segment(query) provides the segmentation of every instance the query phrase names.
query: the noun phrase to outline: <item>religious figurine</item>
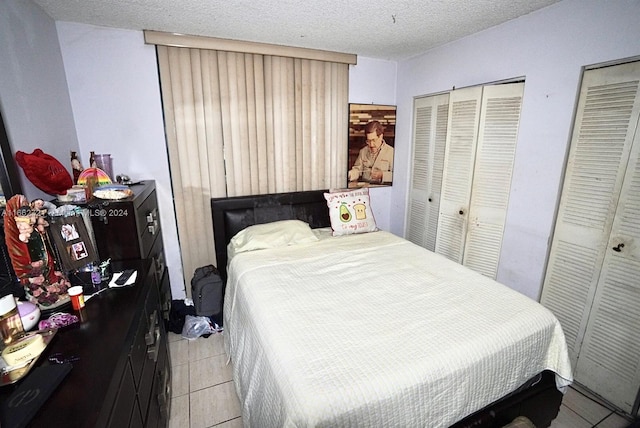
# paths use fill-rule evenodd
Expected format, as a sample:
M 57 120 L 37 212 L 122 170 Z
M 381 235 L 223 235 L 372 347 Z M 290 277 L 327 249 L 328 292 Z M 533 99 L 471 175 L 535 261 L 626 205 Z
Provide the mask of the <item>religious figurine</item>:
M 56 267 L 57 263 L 54 257 L 54 252 L 47 233 L 48 222 L 46 220 L 45 202 L 40 199 L 34 200 L 30 205 L 24 195 L 15 195 L 7 201 L 6 211 L 4 219 L 5 237 L 6 244 L 14 270 L 20 282 L 23 286 L 28 300 L 38 304 L 41 309 L 45 309 L 58 306 L 69 301 L 68 290 L 70 284 L 66 277 Z
M 71 151 L 71 163 L 73 175 L 73 182 L 74 184 L 78 184 L 78 179 L 81 173 L 84 169 L 75 151 Z

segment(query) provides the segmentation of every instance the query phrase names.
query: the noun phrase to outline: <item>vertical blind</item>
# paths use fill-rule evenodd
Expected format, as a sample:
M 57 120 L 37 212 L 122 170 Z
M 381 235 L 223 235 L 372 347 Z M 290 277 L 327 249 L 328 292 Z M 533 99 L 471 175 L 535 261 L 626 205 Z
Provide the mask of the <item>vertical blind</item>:
M 157 45 L 157 51 L 170 167 L 184 275 L 187 279 L 197 267 L 215 263 L 214 241 L 209 198 L 322 189 L 342 186 L 346 183 L 348 132 L 348 63 L 292 57 L 197 48 Z

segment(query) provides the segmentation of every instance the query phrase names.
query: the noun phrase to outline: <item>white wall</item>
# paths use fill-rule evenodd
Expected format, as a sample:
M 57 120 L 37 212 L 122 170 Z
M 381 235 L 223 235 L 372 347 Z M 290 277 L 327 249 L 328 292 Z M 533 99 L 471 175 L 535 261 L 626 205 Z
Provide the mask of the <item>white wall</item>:
M 183 299 L 185 294 L 165 139 L 159 84 L 154 46 L 145 45 L 142 32 L 116 29 L 64 22 L 57 22 L 58 35 L 61 48 L 83 164 L 87 168 L 90 152 L 112 154 L 114 175 L 125 173 L 133 180 L 155 179 L 165 251 L 172 289 L 173 299 Z
M 0 5 L 0 106 L 14 156 L 16 151 L 31 153 L 34 149 L 39 148 L 58 159 L 71 173 L 70 151 L 78 151 L 78 144 L 60 50 L 54 21 L 30 1 L 18 0 L 1 0 Z M 15 167 L 19 172 L 23 194 L 30 200 L 41 198 L 49 200 L 53 197 L 36 188 L 25 176 L 21 167 Z
M 520 76 L 526 77 L 524 102 L 504 244 L 498 276 L 500 281 L 534 298 L 539 297 L 567 149 L 582 66 L 640 54 L 640 28 L 637 24 L 640 8 L 638 0 L 565 0 L 547 8 L 396 64 L 392 62 L 363 58 L 350 69 L 350 103 L 398 104 L 396 137 L 394 186 L 387 188 L 371 189 L 376 218 L 381 227 L 399 235 L 404 235 L 406 203 L 411 147 L 411 122 L 413 97 L 445 90 Z M 85 163 L 89 150 L 112 153 L 116 172 L 127 172 L 134 177 L 158 179 L 165 244 L 175 298 L 179 298 L 183 282 L 168 172 L 157 72 L 153 47 L 144 45 L 141 32 L 95 27 L 81 24 L 57 23 L 60 48 L 51 34 L 51 20 L 29 2 L 9 0 L 1 3 L 2 53 L 17 60 L 0 63 L 0 98 L 4 112 L 10 115 L 8 128 L 15 143 L 17 132 L 24 151 L 40 146 L 64 160 L 77 143 L 65 98 L 70 96 L 80 149 Z M 62 51 L 69 90 L 68 96 L 62 89 L 57 49 Z
M 640 55 L 640 2 L 636 0 L 566 0 L 549 7 L 402 62 L 398 66 L 398 111 L 396 163 L 391 209 L 401 209 L 403 214 L 392 217 L 391 231 L 403 236 L 406 213 L 406 200 L 409 176 L 412 103 L 415 96 L 521 76 L 526 79 L 514 173 L 503 246 L 498 275 L 499 281 L 535 299 L 539 298 L 559 194 L 581 74 L 582 66 Z
M 349 79 L 349 103 L 392 105 L 396 105 L 396 81 L 397 63 L 393 62 L 363 57 L 358 57 L 356 65 L 350 66 Z M 372 188 L 370 190 L 371 205 L 377 225 L 381 229 L 389 231 L 391 227 L 391 195 L 396 184 L 395 175 L 393 186 Z
M 150 45 L 144 45 L 143 32 L 108 28 L 65 22 L 57 22 L 58 32 L 83 163 L 88 163 L 89 152 L 110 153 L 114 161 L 114 174 L 126 173 L 133 178 L 154 178 L 157 183 L 164 243 L 174 299 L 185 298 L 184 284 L 185 276 L 182 271 L 167 156 L 155 48 Z M 395 104 L 395 63 L 359 58 L 359 64 L 350 68 L 350 102 L 359 103 Z M 381 228 L 388 229 L 390 225 L 388 204 L 391 188 L 379 188 L 371 191 L 376 218 Z M 190 272 L 185 278 L 190 282 Z

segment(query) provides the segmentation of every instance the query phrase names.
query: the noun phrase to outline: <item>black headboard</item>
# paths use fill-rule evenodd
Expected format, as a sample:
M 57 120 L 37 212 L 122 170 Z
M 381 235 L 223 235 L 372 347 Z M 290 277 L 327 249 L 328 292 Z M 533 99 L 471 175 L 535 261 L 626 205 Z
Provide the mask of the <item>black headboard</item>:
M 217 264 L 222 276 L 226 281 L 227 245 L 232 237 L 241 230 L 251 225 L 271 222 L 280 220 L 297 219 L 307 222 L 311 228 L 330 227 L 330 222 L 328 209 L 324 194 L 328 190 L 318 190 L 310 191 L 224 198 L 211 198 L 211 204 Z

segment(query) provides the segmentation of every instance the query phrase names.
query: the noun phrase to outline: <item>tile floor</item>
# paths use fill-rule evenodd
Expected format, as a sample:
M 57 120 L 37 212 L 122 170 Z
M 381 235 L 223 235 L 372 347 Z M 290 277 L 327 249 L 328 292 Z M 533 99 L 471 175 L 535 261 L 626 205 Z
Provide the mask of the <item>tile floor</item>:
M 172 398 L 169 428 L 240 428 L 242 425 L 240 405 L 235 392 L 231 368 L 226 362 L 222 335 L 218 334 L 190 341 L 183 339 L 180 335 L 169 332 L 169 346 L 172 368 Z M 629 421 L 573 387 L 565 396 L 559 415 L 552 423 L 551 428 L 623 428 L 629 425 Z
M 552 423 L 551 428 L 623 428 L 629 426 L 630 421 L 602 404 L 597 399 L 590 397 L 587 393 L 579 392 L 579 389 L 570 388 L 563 400 L 559 415 Z
M 171 408 L 169 428 L 204 428 L 208 427 L 227 428 L 242 428 L 240 404 L 235 391 L 232 376 L 231 366 L 226 364 L 226 355 L 224 349 L 222 334 L 216 334 L 206 338 L 200 338 L 191 341 L 184 339 L 178 334 L 169 332 L 169 347 L 172 369 L 172 391 Z

